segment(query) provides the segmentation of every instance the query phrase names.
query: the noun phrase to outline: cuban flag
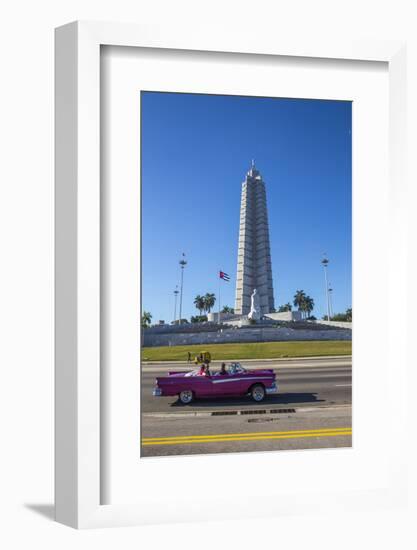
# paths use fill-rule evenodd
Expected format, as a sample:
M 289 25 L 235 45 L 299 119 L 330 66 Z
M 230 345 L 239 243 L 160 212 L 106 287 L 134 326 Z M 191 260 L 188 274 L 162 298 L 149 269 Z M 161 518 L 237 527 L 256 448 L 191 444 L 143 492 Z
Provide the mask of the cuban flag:
M 230 276 L 224 272 L 222 271 L 219 272 L 219 277 L 225 281 L 230 281 Z

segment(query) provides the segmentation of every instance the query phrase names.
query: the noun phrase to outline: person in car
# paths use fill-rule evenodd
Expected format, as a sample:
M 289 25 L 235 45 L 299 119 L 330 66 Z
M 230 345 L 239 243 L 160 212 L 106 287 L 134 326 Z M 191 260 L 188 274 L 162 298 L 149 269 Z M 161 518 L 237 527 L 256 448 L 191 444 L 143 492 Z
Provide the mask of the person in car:
M 201 376 L 205 376 L 206 374 L 206 367 L 203 363 L 201 366 L 198 374 Z
M 219 375 L 227 375 L 226 366 L 226 364 L 224 363 L 222 363 L 221 368 L 219 372 Z

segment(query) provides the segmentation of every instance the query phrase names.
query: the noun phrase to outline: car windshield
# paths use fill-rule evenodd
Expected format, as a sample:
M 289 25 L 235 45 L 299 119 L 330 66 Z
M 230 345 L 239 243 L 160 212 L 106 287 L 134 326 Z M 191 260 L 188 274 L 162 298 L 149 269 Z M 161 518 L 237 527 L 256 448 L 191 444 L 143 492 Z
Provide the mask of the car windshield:
M 226 371 L 229 375 L 233 375 L 243 373 L 247 372 L 245 371 L 247 370 L 243 368 L 240 363 L 232 363 L 227 367 Z M 187 373 L 183 376 L 188 377 L 201 376 L 201 372 L 200 369 L 195 369 Z M 214 372 L 215 375 L 219 374 L 219 372 Z
M 186 373 L 185 376 L 186 377 L 198 376 L 199 374 L 199 369 L 196 369 L 192 371 Z
M 241 363 L 231 363 L 229 366 L 228 370 L 229 374 L 234 375 L 232 374 L 237 374 L 246 372 L 244 368 L 239 364 Z

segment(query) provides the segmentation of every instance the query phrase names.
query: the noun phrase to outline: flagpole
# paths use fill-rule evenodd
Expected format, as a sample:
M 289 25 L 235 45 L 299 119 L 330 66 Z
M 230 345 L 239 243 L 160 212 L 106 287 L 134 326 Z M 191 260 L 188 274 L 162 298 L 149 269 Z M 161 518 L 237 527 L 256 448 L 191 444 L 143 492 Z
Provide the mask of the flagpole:
M 218 300 L 218 322 L 220 325 L 220 289 L 221 283 L 220 270 L 219 272 L 219 283 Z

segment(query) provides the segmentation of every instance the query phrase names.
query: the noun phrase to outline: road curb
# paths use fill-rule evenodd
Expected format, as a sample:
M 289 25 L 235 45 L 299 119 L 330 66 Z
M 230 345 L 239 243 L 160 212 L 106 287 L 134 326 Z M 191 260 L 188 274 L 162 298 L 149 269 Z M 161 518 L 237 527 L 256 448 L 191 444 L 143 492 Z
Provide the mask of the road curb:
M 347 361 L 330 364 L 310 363 L 303 363 L 299 362 L 295 363 L 274 363 L 270 362 L 265 364 L 258 363 L 257 365 L 246 365 L 249 369 L 260 370 L 267 368 L 271 368 L 276 369 L 281 372 L 285 370 L 316 369 L 324 370 L 329 369 L 335 369 L 352 368 L 352 361 L 347 360 Z M 195 369 L 195 366 L 184 365 L 174 364 L 169 365 L 161 364 L 149 365 L 142 369 L 139 365 L 142 374 L 150 374 L 165 373 L 169 371 L 176 372 L 187 371 L 191 371 Z M 219 368 L 219 364 L 212 362 L 211 364 L 212 368 Z
M 352 355 L 336 355 L 332 356 L 328 355 L 322 356 L 308 356 L 286 357 L 269 358 L 257 359 L 234 359 L 216 360 L 212 361 L 212 364 L 220 364 L 223 362 L 244 362 L 248 363 L 255 362 L 268 362 L 283 361 L 289 362 L 293 361 L 308 360 L 341 359 L 348 359 L 352 360 Z M 161 360 L 159 361 L 141 361 L 140 363 L 143 365 L 150 365 L 148 366 L 165 364 L 167 365 L 174 364 L 184 364 L 185 367 L 191 365 L 185 361 L 165 361 Z
M 342 405 L 320 406 L 294 407 L 288 408 L 254 409 L 243 409 L 232 411 L 228 410 L 208 411 L 192 411 L 161 413 L 143 413 L 142 416 L 149 418 L 173 418 L 196 417 L 209 417 L 232 416 L 246 416 L 290 414 L 328 410 L 342 409 L 344 408 L 351 409 L 352 405 L 350 404 L 340 404 Z

